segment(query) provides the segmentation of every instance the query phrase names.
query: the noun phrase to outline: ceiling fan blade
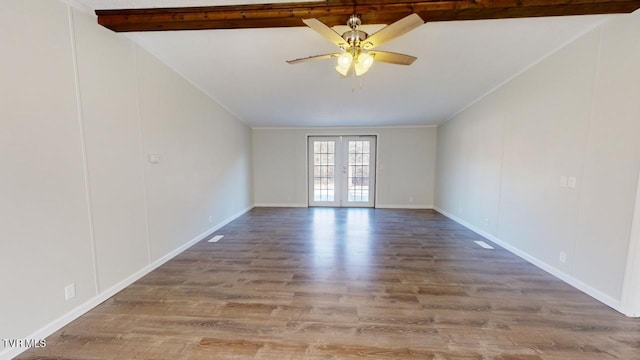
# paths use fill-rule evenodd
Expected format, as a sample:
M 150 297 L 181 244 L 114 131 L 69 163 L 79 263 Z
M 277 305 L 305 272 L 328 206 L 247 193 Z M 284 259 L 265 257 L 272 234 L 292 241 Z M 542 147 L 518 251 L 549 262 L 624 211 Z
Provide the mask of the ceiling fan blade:
M 412 30 L 417 27 L 424 24 L 424 20 L 417 14 L 413 13 L 387 26 L 370 36 L 364 41 L 365 45 L 364 44 L 365 49 L 371 49 L 381 45 Z
M 327 54 L 311 56 L 308 57 L 291 60 L 285 61 L 290 64 L 294 64 L 315 60 L 319 60 L 328 58 L 332 58 L 340 56 L 340 53 L 330 53 L 332 54 Z
M 301 20 L 310 28 L 315 31 L 322 36 L 336 45 L 342 47 L 347 45 L 347 41 L 342 38 L 342 36 L 326 25 L 320 21 L 314 18 L 310 18 Z
M 373 56 L 375 61 L 401 65 L 411 65 L 417 58 L 409 55 L 390 52 L 382 51 L 368 51 L 367 54 Z

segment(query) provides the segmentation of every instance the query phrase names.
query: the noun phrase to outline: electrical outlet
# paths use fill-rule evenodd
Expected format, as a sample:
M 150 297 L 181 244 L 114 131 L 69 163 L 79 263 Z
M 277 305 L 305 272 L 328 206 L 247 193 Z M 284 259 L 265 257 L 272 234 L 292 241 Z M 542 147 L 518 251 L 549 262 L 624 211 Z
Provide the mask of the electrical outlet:
M 488 218 L 484 218 L 486 219 L 483 219 L 485 225 L 489 225 L 490 222 Z
M 569 176 L 571 177 L 568 177 L 567 186 L 570 188 L 576 188 L 577 186 L 577 178 L 573 176 Z
M 566 253 L 564 252 L 560 252 L 559 257 L 559 261 L 562 263 L 566 263 L 567 257 Z
M 213 221 L 213 216 L 210 215 L 208 218 L 208 221 L 210 225 Z
M 64 288 L 65 298 L 65 300 L 69 300 L 75 297 L 76 294 L 75 283 L 70 283 L 72 284 L 68 285 Z
M 409 197 L 408 201 L 409 199 L 409 203 L 413 203 L 414 199 L 413 197 Z

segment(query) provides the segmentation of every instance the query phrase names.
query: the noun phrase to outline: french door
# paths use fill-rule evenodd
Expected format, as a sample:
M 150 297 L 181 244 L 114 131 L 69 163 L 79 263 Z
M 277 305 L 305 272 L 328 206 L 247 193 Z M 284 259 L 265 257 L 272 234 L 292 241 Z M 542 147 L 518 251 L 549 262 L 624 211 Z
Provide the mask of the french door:
M 375 170 L 376 136 L 340 136 L 320 137 L 310 136 L 308 140 L 309 168 L 308 184 L 309 192 L 309 206 L 356 207 L 373 207 L 375 192 Z

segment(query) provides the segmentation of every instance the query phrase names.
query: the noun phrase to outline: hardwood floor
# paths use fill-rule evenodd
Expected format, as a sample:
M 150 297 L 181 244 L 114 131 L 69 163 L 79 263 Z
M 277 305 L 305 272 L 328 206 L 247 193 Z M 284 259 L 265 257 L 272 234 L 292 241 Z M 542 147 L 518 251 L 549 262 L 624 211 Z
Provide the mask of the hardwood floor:
M 48 347 L 26 351 L 18 359 L 383 359 L 604 360 L 613 359 L 640 360 L 640 319 L 629 319 L 504 250 L 485 250 L 472 242 L 481 238 L 432 210 L 332 209 L 317 208 L 283 209 L 256 208 L 217 232 L 225 237 L 215 244 L 202 241 L 46 339 Z

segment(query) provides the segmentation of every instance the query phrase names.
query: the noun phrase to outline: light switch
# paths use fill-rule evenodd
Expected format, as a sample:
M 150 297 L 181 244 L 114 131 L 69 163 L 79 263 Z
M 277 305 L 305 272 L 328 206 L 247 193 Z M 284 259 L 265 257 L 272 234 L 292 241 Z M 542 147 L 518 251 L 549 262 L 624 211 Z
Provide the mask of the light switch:
M 568 183 L 568 179 L 567 176 L 561 176 L 560 179 L 560 187 L 567 187 Z
M 570 177 L 568 177 L 568 181 L 567 184 L 569 188 L 576 188 L 577 184 L 577 178 L 572 176 Z
M 75 283 L 72 283 L 68 285 L 64 288 L 65 298 L 65 300 L 69 300 L 75 297 L 76 294 Z
M 161 155 L 157 154 L 149 154 L 149 162 L 153 164 L 158 164 L 161 160 Z

